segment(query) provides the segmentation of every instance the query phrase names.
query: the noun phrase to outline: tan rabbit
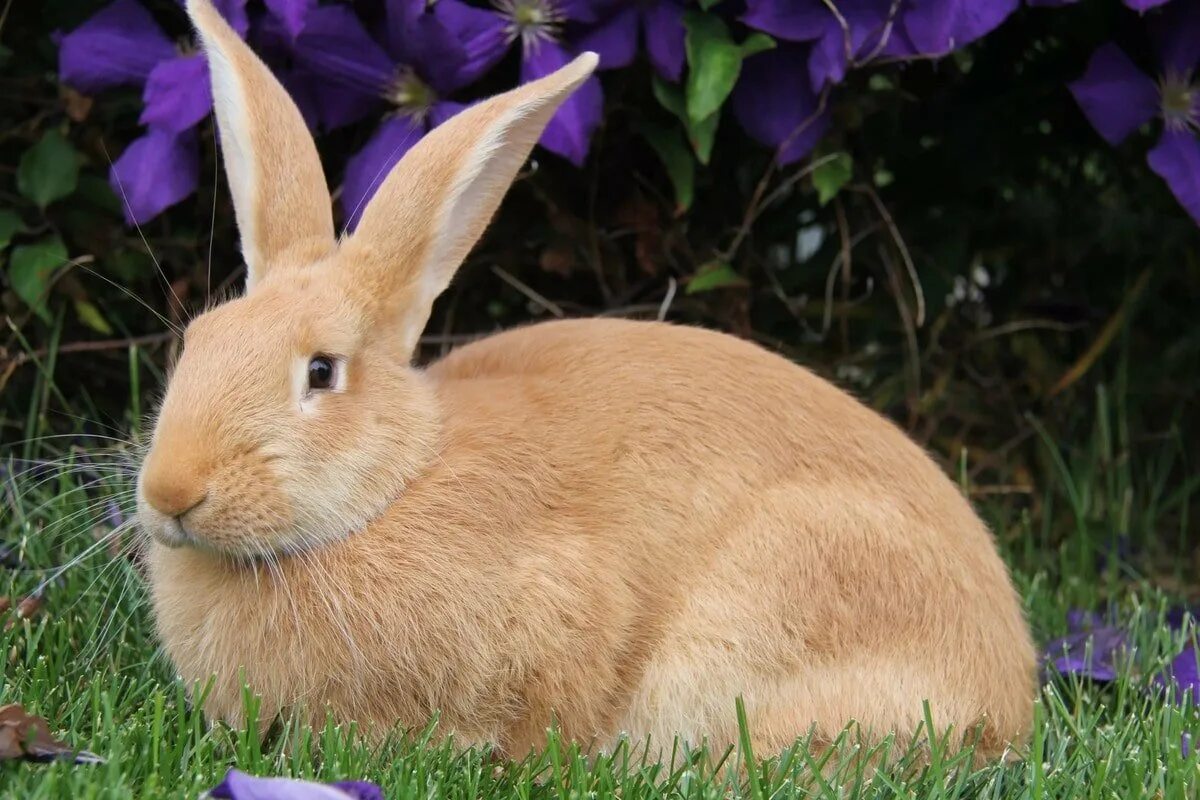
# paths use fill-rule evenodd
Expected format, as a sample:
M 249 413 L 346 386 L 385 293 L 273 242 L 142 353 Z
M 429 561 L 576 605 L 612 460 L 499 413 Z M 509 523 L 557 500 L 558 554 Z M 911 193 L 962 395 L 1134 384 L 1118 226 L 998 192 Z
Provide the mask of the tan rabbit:
M 570 738 L 605 745 L 623 732 L 669 744 L 675 735 L 721 744 L 736 741 L 735 697 L 742 696 L 759 752 L 780 748 L 814 727 L 819 742 L 855 720 L 874 736 L 913 734 L 929 701 L 935 723 L 966 735 L 982 723 L 982 751 L 996 755 L 1030 727 L 1035 658 L 1018 598 L 987 530 L 951 481 L 897 428 L 834 387 L 784 359 L 731 336 L 673 325 L 596 319 L 533 325 L 465 346 L 425 370 L 410 361 L 433 302 L 476 241 L 555 108 L 593 71 L 597 57 L 588 53 L 547 77 L 472 107 L 429 133 L 385 179 L 351 237 L 337 240 L 318 156 L 300 115 L 281 86 L 205 0 L 188 2 L 210 61 L 222 144 L 249 274 L 246 294 L 193 320 L 166 394 L 139 481 L 140 520 L 152 537 L 149 559 L 154 611 L 164 647 L 186 681 L 216 680 L 205 702 L 208 713 L 238 722 L 242 709 L 239 673 L 263 696 L 266 714 L 299 706 L 380 731 L 423 724 L 440 711 L 441 731 L 518 756 L 540 743 L 553 719 Z

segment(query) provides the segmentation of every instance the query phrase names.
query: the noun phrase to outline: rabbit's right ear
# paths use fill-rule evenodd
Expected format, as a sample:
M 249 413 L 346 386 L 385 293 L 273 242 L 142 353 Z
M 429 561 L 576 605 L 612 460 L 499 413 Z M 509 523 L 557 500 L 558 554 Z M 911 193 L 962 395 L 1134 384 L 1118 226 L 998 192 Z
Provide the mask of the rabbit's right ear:
M 433 129 L 396 164 L 364 211 L 356 231 L 343 245 L 355 267 L 354 279 L 378 322 L 397 335 L 398 345 L 411 355 L 437 296 L 447 287 L 451 278 L 492 217 L 518 171 L 558 107 L 592 74 L 599 57 L 588 51 L 549 75 L 470 107 Z
M 270 269 L 307 265 L 335 251 L 336 243 L 330 198 L 315 145 L 296 105 L 274 75 L 217 11 L 210 0 L 187 0 L 187 10 L 202 42 L 210 70 L 216 114 L 224 160 L 241 237 L 241 249 L 248 269 L 247 288 L 251 289 Z

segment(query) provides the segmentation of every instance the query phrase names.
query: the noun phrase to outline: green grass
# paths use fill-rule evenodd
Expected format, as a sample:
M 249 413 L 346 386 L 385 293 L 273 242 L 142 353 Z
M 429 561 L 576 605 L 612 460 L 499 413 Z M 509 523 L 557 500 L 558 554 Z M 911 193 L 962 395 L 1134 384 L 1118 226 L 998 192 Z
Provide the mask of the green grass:
M 7 510 L 0 519 L 0 541 L 16 545 L 20 566 L 0 572 L 0 594 L 19 598 L 45 583 L 44 610 L 0 633 L 0 703 L 17 702 L 46 717 L 63 739 L 107 758 L 105 765 L 0 763 L 0 796 L 27 798 L 194 798 L 233 766 L 252 772 L 324 779 L 363 778 L 382 783 L 389 798 L 485 800 L 495 798 L 560 800 L 593 798 L 828 797 L 982 798 L 1194 798 L 1200 796 L 1200 757 L 1180 753 L 1185 732 L 1200 741 L 1200 708 L 1170 703 L 1149 689 L 1151 676 L 1181 648 L 1183 635 L 1163 625 L 1164 610 L 1196 587 L 1196 578 L 1185 559 L 1192 533 L 1188 511 L 1197 487 L 1182 468 L 1183 448 L 1169 436 L 1144 449 L 1130 439 L 1118 409 L 1098 392 L 1093 426 L 1080 433 L 1078 446 L 1062 447 L 1044 435 L 1049 480 L 1034 502 L 987 502 L 984 508 L 1013 567 L 1039 643 L 1063 632 L 1067 609 L 1115 607 L 1136 645 L 1117 682 L 1105 687 L 1059 678 L 1044 687 L 1037 702 L 1035 736 L 1008 762 L 971 767 L 968 754 L 952 755 L 936 741 L 928 764 L 893 752 L 894 765 L 868 776 L 848 758 L 839 770 L 813 762 L 802 742 L 785 753 L 716 753 L 674 745 L 674 757 L 660 763 L 631 748 L 592 758 L 552 736 L 544 754 L 511 764 L 437 740 L 432 726 L 377 747 L 334 725 L 315 733 L 284 721 L 264 742 L 245 732 L 206 724 L 156 646 L 137 568 L 95 538 L 106 533 L 101 513 L 106 497 L 128 500 L 121 464 L 99 465 L 70 452 L 52 469 L 25 474 L 11 461 L 0 482 Z M 1118 536 L 1130 541 L 1145 557 L 1098 566 L 1098 557 Z M 753 764 L 749 770 L 722 769 L 730 763 Z M 856 746 L 847 731 L 842 754 Z

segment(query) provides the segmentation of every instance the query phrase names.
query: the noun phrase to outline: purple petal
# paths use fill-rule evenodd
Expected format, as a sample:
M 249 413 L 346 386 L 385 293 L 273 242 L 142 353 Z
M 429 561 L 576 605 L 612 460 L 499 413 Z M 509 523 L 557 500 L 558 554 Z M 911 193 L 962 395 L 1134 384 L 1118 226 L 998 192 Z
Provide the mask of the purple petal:
M 212 95 L 207 61 L 201 53 L 195 53 L 160 62 L 150 74 L 143 92 L 144 107 L 138 122 L 144 125 L 155 127 L 175 133 L 180 133 L 193 127 L 209 115 L 212 109 Z
M 409 117 L 393 116 L 385 119 L 364 147 L 347 161 L 340 201 L 346 220 L 347 231 L 354 229 L 367 203 L 401 157 L 422 138 L 426 130 L 425 125 Z
M 316 0 L 265 0 L 267 8 L 271 15 L 279 20 L 290 38 L 294 40 L 304 29 L 309 12 L 317 6 Z
M 1128 639 L 1124 631 L 1113 626 L 1102 626 L 1087 630 L 1080 630 L 1050 642 L 1045 649 L 1051 665 L 1060 673 L 1101 682 L 1115 680 L 1116 674 L 1115 661 L 1120 651 L 1126 648 Z
M 823 36 L 831 22 L 836 25 L 836 20 L 822 0 L 747 0 L 745 13 L 741 19 L 746 25 L 779 38 L 791 41 L 811 41 Z
M 996 28 L 1016 10 L 1019 0 L 911 0 L 911 7 L 903 14 L 903 23 L 908 36 L 920 52 L 929 55 L 939 55 L 948 53 L 977 39 Z
M 1135 66 L 1119 47 L 1111 43 L 1102 46 L 1094 53 L 1083 76 L 1069 85 L 1070 90 L 1085 115 L 1103 138 L 1113 145 L 1117 144 L 1138 127 L 1154 118 L 1157 112 L 1159 96 L 1156 84 Z
M 1152 170 L 1166 182 L 1176 198 L 1194 220 L 1200 226 L 1200 142 L 1192 132 L 1182 130 L 1169 130 L 1164 132 L 1157 146 L 1148 153 L 1148 161 Z
M 1124 4 L 1129 8 L 1139 12 L 1144 12 L 1163 5 L 1171 0 L 1123 0 Z
M 448 94 L 475 81 L 503 57 L 509 46 L 503 18 L 493 11 L 473 7 L 458 0 L 441 0 L 432 6 L 424 0 L 388 0 L 386 8 L 389 43 L 395 59 L 411 66 L 439 93 Z
M 360 781 L 348 781 L 331 784 L 324 784 L 296 779 L 272 777 L 256 777 L 232 768 L 219 785 L 211 790 L 210 796 L 224 800 L 385 800 L 382 791 L 376 784 Z
M 308 76 L 310 96 L 315 107 L 315 115 L 323 130 L 330 131 L 356 123 L 379 111 L 383 103 L 378 96 L 348 89 L 343 85 L 331 82 L 323 77 L 316 75 L 305 69 L 302 74 Z
M 596 23 L 604 19 L 616 11 L 621 5 L 626 4 L 629 0 L 554 0 L 554 9 L 567 21 L 586 25 Z
M 308 128 L 315 131 L 322 123 L 322 110 L 317 100 L 315 86 L 317 82 L 312 75 L 301 67 L 275 68 L 274 73 L 297 106 Z M 343 90 L 339 93 L 343 95 L 350 94 Z M 373 106 L 375 98 L 370 98 Z M 327 131 L 334 126 L 326 126 Z
M 807 72 L 807 47 L 794 45 L 784 45 L 746 59 L 732 97 L 733 114 L 751 137 L 763 144 L 777 149 L 777 159 L 783 164 L 794 162 L 810 152 L 824 133 L 828 125 L 827 114 L 817 115 L 818 99 L 811 90 Z
M 166 131 L 151 129 L 143 136 L 133 141 L 111 167 L 110 182 L 117 197 L 122 200 L 127 223 L 132 225 L 146 222 L 168 207 L 191 195 L 198 185 L 199 167 L 198 145 L 193 130 L 177 135 Z
M 245 7 L 248 0 L 213 0 L 213 4 L 230 25 L 241 37 L 245 37 L 249 29 L 249 21 Z
M 1200 3 L 1192 2 L 1176 2 L 1151 18 L 1147 26 L 1163 71 L 1181 76 L 1192 73 L 1200 63 Z
M 431 127 L 437 127 L 469 106 L 467 104 L 450 101 L 440 101 L 431 106 L 429 118 Z
M 135 0 L 117 0 L 62 37 L 59 47 L 59 76 L 63 82 L 85 93 L 93 93 L 117 86 L 142 84 L 158 62 L 175 57 L 176 49 L 148 12 Z
M 1183 701 L 1185 693 L 1190 693 L 1190 702 L 1195 703 L 1200 702 L 1200 650 L 1194 640 L 1181 651 L 1163 671 L 1154 676 L 1153 682 L 1162 689 L 1169 690 L 1174 689 L 1176 701 Z
M 625 67 L 632 63 L 637 54 L 639 11 L 636 6 L 629 6 L 583 33 L 575 41 L 575 48 L 580 51 L 595 51 L 599 56 L 599 69 L 613 69 Z
M 397 66 L 381 46 L 369 35 L 356 14 L 349 7 L 334 5 L 315 8 L 308 15 L 304 30 L 297 38 L 293 50 L 296 60 L 317 75 L 358 94 L 382 96 L 394 78 Z
M 560 107 L 546 128 L 539 142 L 543 147 L 567 159 L 578 166 L 582 166 L 586 158 L 591 136 L 601 120 L 603 109 L 603 93 L 598 79 L 594 74 L 578 88 Z M 572 56 L 553 41 L 539 41 L 526 50 L 523 56 L 521 68 L 521 82 L 525 83 L 548 74 L 569 62 Z
M 686 30 L 683 24 L 684 6 L 676 0 L 658 0 L 642 7 L 642 23 L 647 54 L 652 65 L 658 74 L 669 81 L 675 82 L 680 79 L 685 61 L 685 42 Z
M 828 83 L 838 83 L 844 78 L 848 65 L 848 54 L 864 58 L 874 55 L 876 51 L 896 55 L 900 52 L 888 52 L 889 45 L 896 51 L 895 43 L 902 40 L 896 35 L 902 33 L 897 25 L 887 26 L 888 15 L 893 10 L 889 0 L 839 0 L 837 7 L 847 27 L 830 14 L 824 31 L 813 47 L 808 66 L 812 89 L 818 92 Z M 888 42 L 880 42 L 885 32 L 888 36 Z M 907 39 L 903 39 L 908 49 L 912 48 Z

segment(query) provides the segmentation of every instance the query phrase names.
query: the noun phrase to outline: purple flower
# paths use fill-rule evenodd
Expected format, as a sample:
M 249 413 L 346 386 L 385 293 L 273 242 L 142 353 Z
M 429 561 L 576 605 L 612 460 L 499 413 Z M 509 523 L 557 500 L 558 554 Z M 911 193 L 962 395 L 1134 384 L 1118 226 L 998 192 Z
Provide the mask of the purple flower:
M 807 80 L 810 46 L 782 43 L 777 47 L 746 59 L 731 98 L 732 110 L 741 125 L 752 138 L 767 146 L 776 148 L 778 163 L 789 164 L 808 154 L 821 138 L 828 126 L 828 118 L 824 111 L 818 113 L 819 101 Z
M 361 781 L 345 781 L 326 784 L 287 778 L 267 778 L 253 776 L 235 769 L 230 769 L 221 783 L 210 791 L 209 796 L 223 800 L 384 800 L 383 792 L 377 784 Z
M 371 37 L 351 9 L 344 6 L 322 6 L 310 12 L 305 30 L 296 39 L 291 49 L 300 67 L 322 80 L 310 84 L 317 116 L 327 129 L 357 121 L 381 106 L 390 106 L 390 112 L 363 148 L 348 160 L 340 197 L 349 228 L 353 228 L 363 207 L 396 162 L 430 129 L 464 108 L 446 96 L 475 80 L 502 57 L 507 47 L 502 20 L 497 14 L 454 0 L 442 0 L 431 6 L 423 0 L 388 0 L 385 7 L 387 35 L 383 44 Z
M 1154 676 L 1153 683 L 1162 690 L 1171 693 L 1175 701 L 1182 702 L 1187 698 L 1193 704 L 1200 702 L 1200 649 L 1193 635 L 1191 641 L 1172 661 L 1163 671 Z
M 1145 74 L 1114 43 L 1103 45 L 1093 55 L 1083 76 L 1068 86 L 1084 114 L 1105 140 L 1114 145 L 1120 143 L 1134 130 L 1158 117 L 1164 124 L 1158 144 L 1149 151 L 1147 159 L 1151 169 L 1164 179 L 1180 203 L 1196 222 L 1200 224 L 1200 85 L 1194 73 L 1200 62 L 1200 4 L 1179 2 L 1174 4 L 1152 20 L 1150 31 L 1157 52 L 1160 69 L 1156 80 Z
M 521 53 L 520 79 L 523 84 L 555 71 L 586 50 L 593 50 L 600 56 L 599 69 L 610 69 L 628 65 L 636 55 L 637 28 L 643 9 L 622 0 L 496 0 L 497 11 L 503 22 L 501 33 L 507 45 L 518 41 Z M 588 152 L 591 135 L 602 120 L 603 94 L 598 77 L 593 75 L 566 100 L 547 126 L 540 141 L 541 146 L 581 166 Z M 663 31 L 664 41 L 682 30 L 682 21 L 677 17 L 678 26 Z M 682 53 L 682 39 L 677 40 L 678 51 Z
M 199 175 L 199 153 L 194 128 L 212 112 L 212 98 L 207 61 L 189 45 L 178 50 L 138 0 L 116 0 L 62 38 L 59 44 L 59 74 L 63 81 L 81 91 L 92 93 L 119 86 L 142 86 L 144 107 L 139 120 L 148 131 L 129 144 L 110 170 L 110 184 L 122 200 L 128 224 L 143 223 L 195 192 Z M 301 26 L 312 0 L 269 0 L 268 8 L 290 26 Z M 249 27 L 245 0 L 215 0 L 214 4 L 238 34 L 245 35 Z
M 840 83 L 850 65 L 881 55 L 904 57 L 920 55 L 941 56 L 963 46 L 993 30 L 1016 9 L 1019 0 L 904 0 L 898 4 L 891 0 L 836 0 L 836 15 L 826 0 L 747 0 L 744 23 L 786 41 L 813 43 L 808 65 L 812 89 L 819 92 L 826 83 Z
M 1094 613 L 1075 610 L 1068 613 L 1068 634 L 1052 641 L 1045 648 L 1046 665 L 1060 674 L 1082 678 L 1098 682 L 1107 682 L 1117 679 L 1116 662 L 1121 652 L 1127 648 L 1128 642 L 1126 633 L 1119 628 L 1106 624 L 1102 616 Z

